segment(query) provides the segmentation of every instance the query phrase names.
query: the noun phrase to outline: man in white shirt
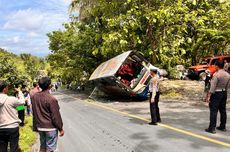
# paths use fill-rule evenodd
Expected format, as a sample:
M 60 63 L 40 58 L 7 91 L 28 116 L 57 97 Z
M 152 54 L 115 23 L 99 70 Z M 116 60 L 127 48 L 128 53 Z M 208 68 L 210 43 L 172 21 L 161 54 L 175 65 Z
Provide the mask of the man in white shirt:
M 7 95 L 8 91 L 8 86 L 6 82 L 1 80 L 0 81 L 0 151 L 3 152 L 7 152 L 8 143 L 10 143 L 10 151 L 12 152 L 16 152 L 18 151 L 19 131 L 19 123 L 21 122 L 19 118 L 18 117 L 18 112 L 16 109 L 17 106 L 23 105 L 25 104 L 24 100 L 18 100 L 16 97 L 10 96 Z

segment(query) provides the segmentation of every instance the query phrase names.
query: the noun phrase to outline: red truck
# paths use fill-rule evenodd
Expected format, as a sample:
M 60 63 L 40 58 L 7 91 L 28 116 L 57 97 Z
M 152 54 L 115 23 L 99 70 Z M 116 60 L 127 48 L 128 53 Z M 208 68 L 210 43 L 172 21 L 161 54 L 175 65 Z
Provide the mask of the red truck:
M 223 61 L 227 62 L 228 66 L 228 72 L 230 69 L 229 70 L 230 64 L 230 56 L 212 56 L 204 58 L 200 64 L 193 66 L 189 67 L 188 73 L 188 77 L 191 79 L 194 79 L 205 80 L 207 75 L 208 74 L 212 76 L 216 71 L 215 66 L 214 66 L 217 60 L 218 61 Z

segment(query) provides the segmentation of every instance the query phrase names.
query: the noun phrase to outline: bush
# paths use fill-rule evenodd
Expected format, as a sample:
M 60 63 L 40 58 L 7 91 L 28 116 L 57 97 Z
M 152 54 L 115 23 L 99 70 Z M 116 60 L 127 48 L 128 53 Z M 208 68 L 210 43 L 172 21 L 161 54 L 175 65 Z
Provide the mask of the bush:
M 176 70 L 178 69 L 174 68 L 170 68 L 168 69 L 169 75 L 169 79 L 180 79 L 179 76 L 178 72 L 180 72 Z

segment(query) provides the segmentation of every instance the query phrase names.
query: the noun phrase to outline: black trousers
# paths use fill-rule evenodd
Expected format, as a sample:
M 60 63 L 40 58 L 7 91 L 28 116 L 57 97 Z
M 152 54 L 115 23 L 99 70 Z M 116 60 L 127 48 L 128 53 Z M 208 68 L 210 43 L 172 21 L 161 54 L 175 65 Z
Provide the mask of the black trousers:
M 24 126 L 25 113 L 25 109 L 23 110 L 19 110 L 18 113 L 18 117 L 21 121 L 20 126 Z
M 226 105 L 227 95 L 227 91 L 223 91 L 221 92 L 215 92 L 215 93 L 211 95 L 210 100 L 209 106 L 210 110 L 210 120 L 209 129 L 214 130 L 215 130 L 216 126 L 217 118 L 217 114 L 219 110 L 220 114 L 220 127 L 223 129 L 227 128 L 226 127 L 227 116 L 226 111 Z
M 154 99 L 156 101 L 152 103 L 151 104 L 152 93 L 150 93 L 150 97 L 149 100 L 150 106 L 151 120 L 153 123 L 159 122 L 161 121 L 159 108 L 158 103 L 159 103 L 159 99 L 160 95 L 159 92 L 157 92 Z
M 7 152 L 8 144 L 9 142 L 10 144 L 10 152 L 18 152 L 18 148 L 19 136 L 19 129 L 18 127 L 16 128 L 8 128 L 0 129 L 0 152 Z

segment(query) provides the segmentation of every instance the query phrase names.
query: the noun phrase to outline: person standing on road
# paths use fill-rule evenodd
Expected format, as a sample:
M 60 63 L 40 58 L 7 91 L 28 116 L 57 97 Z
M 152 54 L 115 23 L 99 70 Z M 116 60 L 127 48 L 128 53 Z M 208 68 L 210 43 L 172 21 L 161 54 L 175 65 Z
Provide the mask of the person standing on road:
M 33 113 L 32 104 L 32 98 L 36 93 L 40 92 L 40 88 L 38 82 L 33 82 L 33 89 L 31 89 L 29 93 L 31 102 L 30 110 L 31 108 L 31 113 Z M 33 119 L 33 124 L 35 120 L 34 121 L 34 116 Z
M 25 103 L 27 114 L 29 117 L 31 113 L 31 101 L 28 89 L 26 88 L 24 88 L 23 92 L 25 100 Z
M 160 114 L 159 110 L 159 106 L 158 105 L 160 95 L 159 90 L 159 77 L 157 73 L 157 69 L 150 69 L 150 73 L 152 77 L 152 80 L 151 78 L 149 88 L 150 96 L 150 100 L 149 98 L 150 105 L 151 121 L 149 124 L 152 125 L 157 125 L 157 122 L 161 122 Z
M 30 99 L 31 101 L 32 99 L 32 97 L 33 95 L 39 92 L 40 92 L 40 88 L 38 84 L 38 82 L 33 82 L 33 89 L 31 89 L 29 93 Z M 31 102 L 30 108 L 31 114 L 33 110 L 32 109 L 32 100 Z
M 56 150 L 57 144 L 58 135 L 58 131 L 60 132 L 60 136 L 64 136 L 63 124 L 60 112 L 59 111 L 59 106 L 58 102 L 55 97 L 54 97 L 48 92 L 51 88 L 51 79 L 48 77 L 42 77 L 39 81 L 39 85 L 42 90 L 42 91 L 37 93 L 32 96 L 32 100 L 33 118 L 34 119 L 33 123 L 33 127 L 34 131 L 38 131 L 40 136 L 40 152 L 52 152 Z
M 3 152 L 7 152 L 8 144 L 9 142 L 10 144 L 10 152 L 18 152 L 19 150 L 18 141 L 19 143 L 19 125 L 21 121 L 18 117 L 18 112 L 16 109 L 17 106 L 23 105 L 25 104 L 24 100 L 18 100 L 16 97 L 10 96 L 7 95 L 8 91 L 8 86 L 6 82 L 1 80 L 0 81 L 0 151 Z
M 230 75 L 223 69 L 224 65 L 224 64 L 222 61 L 218 61 L 215 63 L 215 67 L 217 71 L 213 76 L 211 83 L 210 89 L 207 97 L 205 101 L 209 103 L 210 113 L 210 122 L 209 127 L 204 131 L 212 133 L 216 133 L 215 129 L 221 130 L 222 131 L 226 131 L 226 123 L 227 119 L 226 108 L 227 94 L 227 90 L 229 87 L 230 79 Z M 220 113 L 220 126 L 216 127 L 217 115 L 219 109 Z
M 58 89 L 58 84 L 57 83 L 53 84 L 55 85 L 55 91 L 59 90 Z

